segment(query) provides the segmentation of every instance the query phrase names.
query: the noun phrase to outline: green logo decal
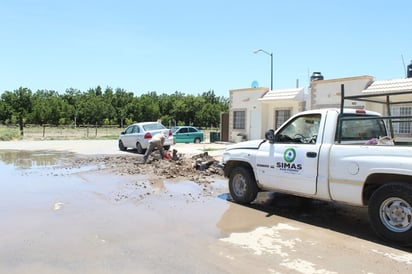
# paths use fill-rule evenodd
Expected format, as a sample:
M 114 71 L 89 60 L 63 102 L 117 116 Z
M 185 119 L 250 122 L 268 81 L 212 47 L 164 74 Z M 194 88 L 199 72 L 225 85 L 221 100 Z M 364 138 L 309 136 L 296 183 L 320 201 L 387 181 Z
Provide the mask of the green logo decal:
M 290 163 L 294 161 L 296 157 L 296 152 L 293 148 L 289 148 L 284 151 L 284 156 L 283 154 L 284 160 L 288 163 Z

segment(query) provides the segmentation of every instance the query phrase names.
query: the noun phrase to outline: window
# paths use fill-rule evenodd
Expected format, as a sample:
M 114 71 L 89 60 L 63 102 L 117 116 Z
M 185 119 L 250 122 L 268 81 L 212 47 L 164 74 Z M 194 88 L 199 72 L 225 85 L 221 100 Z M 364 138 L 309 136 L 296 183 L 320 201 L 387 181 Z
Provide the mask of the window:
M 181 134 L 186 133 L 188 132 L 188 128 L 182 128 L 177 132 Z
M 373 138 L 377 138 L 382 137 L 387 135 L 385 125 L 383 120 L 379 119 L 356 119 L 352 120 L 342 120 L 341 129 L 342 133 L 341 134 L 341 141 L 357 141 L 361 140 L 365 141 Z M 356 115 L 346 115 L 343 117 L 356 117 Z
M 135 132 L 135 127 L 137 126 L 131 125 L 133 126 L 129 126 L 126 130 L 125 133 L 127 134 L 131 134 Z
M 245 129 L 246 125 L 246 112 L 244 111 L 234 111 L 233 114 L 233 128 L 236 129 Z
M 410 134 L 412 129 L 412 123 L 410 122 L 401 122 L 397 123 L 393 123 L 394 133 L 403 134 Z M 412 107 L 410 106 L 399 106 L 395 107 L 392 107 L 391 111 L 393 116 L 411 116 L 412 114 Z
M 291 117 L 291 113 L 290 110 L 275 110 L 275 127 L 273 128 L 277 129 L 279 127 L 287 120 Z
M 299 116 L 284 127 L 276 134 L 277 142 L 286 143 L 294 143 L 315 144 L 317 140 L 317 136 L 318 134 L 321 116 L 318 114 L 311 114 L 309 115 Z
M 158 123 L 149 123 L 151 124 L 147 124 L 143 125 L 144 132 L 145 131 L 159 130 L 166 129 L 162 124 Z

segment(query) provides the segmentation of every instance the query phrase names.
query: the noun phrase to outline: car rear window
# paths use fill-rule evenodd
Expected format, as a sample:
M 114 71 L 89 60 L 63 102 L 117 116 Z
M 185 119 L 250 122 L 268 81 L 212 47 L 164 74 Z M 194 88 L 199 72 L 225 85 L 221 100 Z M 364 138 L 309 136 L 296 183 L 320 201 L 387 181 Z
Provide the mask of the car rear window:
M 162 124 L 158 123 L 155 123 L 151 124 L 147 124 L 143 126 L 143 128 L 145 131 L 149 131 L 156 130 L 166 129 Z

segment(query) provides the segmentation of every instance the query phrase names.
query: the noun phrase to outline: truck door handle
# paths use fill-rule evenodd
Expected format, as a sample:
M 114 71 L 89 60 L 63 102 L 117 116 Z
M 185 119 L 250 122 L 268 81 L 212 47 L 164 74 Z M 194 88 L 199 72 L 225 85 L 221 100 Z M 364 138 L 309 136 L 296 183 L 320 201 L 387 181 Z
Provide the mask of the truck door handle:
M 315 152 L 307 152 L 306 155 L 308 158 L 316 158 L 317 157 L 317 153 Z

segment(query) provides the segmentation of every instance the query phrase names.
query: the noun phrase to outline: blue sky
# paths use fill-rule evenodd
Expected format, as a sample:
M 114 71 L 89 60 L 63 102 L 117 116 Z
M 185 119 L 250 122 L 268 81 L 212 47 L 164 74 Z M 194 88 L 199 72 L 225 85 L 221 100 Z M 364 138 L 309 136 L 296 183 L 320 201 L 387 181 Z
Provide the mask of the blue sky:
M 254 80 L 261 86 L 270 87 L 270 56 L 263 53 L 253 54 L 254 50 L 261 49 L 274 54 L 274 89 L 294 88 L 298 79 L 301 87 L 307 87 L 310 74 L 314 71 L 320 71 L 326 79 L 366 75 L 372 75 L 377 80 L 405 78 L 402 57 L 407 66 L 412 58 L 412 37 L 411 33 L 412 1 L 356 0 L 303 1 L 293 0 L 284 1 L 270 0 L 209 0 L 205 1 L 181 0 L 170 1 L 86 0 L 2 0 L 0 7 L 0 92 L 26 86 L 34 92 L 39 89 L 55 90 L 62 94 L 68 87 L 85 91 L 98 85 L 102 87 L 122 88 L 138 95 L 151 91 L 170 94 L 176 91 L 196 95 L 213 89 L 216 95 L 228 97 L 230 89 L 248 88 Z

